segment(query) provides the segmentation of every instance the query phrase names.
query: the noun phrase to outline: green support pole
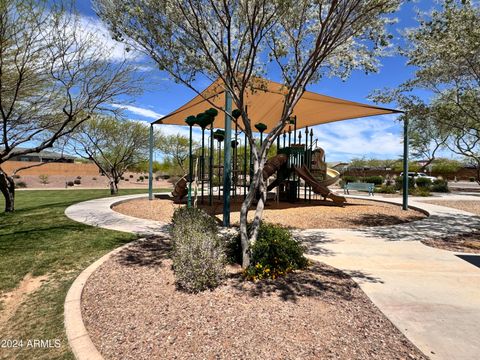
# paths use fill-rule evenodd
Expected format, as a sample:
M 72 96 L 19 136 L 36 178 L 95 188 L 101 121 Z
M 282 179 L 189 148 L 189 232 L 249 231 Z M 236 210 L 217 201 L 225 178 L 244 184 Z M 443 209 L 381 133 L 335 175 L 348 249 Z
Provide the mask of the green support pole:
M 154 141 L 153 124 L 150 125 L 149 140 L 149 200 L 153 200 L 153 143 Z
M 213 125 L 213 122 L 211 125 L 210 134 L 210 147 L 209 168 L 209 205 L 212 206 L 213 202 L 213 164 L 214 158 L 213 160 L 214 148 Z
M 223 197 L 224 201 L 223 208 L 223 227 L 230 227 L 230 201 L 231 179 L 231 135 L 231 124 L 232 102 L 232 98 L 230 92 L 226 90 L 225 95 L 225 138 L 224 140 L 226 145 L 224 147 L 224 168 L 223 191 Z
M 189 183 L 188 188 L 188 199 L 187 206 L 190 208 L 192 205 L 192 190 L 193 170 L 193 166 L 192 145 L 192 140 L 193 142 L 192 135 L 192 125 L 190 125 L 189 128 L 189 174 L 188 179 Z
M 406 118 L 404 121 L 404 142 L 403 165 L 403 200 L 402 209 L 404 210 L 408 210 L 408 192 L 409 186 L 408 181 L 409 183 L 408 172 L 408 145 L 409 141 L 408 130 L 408 121 Z

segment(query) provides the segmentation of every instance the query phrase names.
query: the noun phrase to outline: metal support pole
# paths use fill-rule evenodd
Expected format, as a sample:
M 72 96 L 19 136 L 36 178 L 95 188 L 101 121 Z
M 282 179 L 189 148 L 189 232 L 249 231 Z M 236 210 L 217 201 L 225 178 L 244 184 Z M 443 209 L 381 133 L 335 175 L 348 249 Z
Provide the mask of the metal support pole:
M 188 183 L 189 181 L 188 190 L 188 195 L 187 206 L 191 208 L 192 202 L 192 191 L 193 171 L 193 166 L 192 145 L 192 125 L 190 125 L 189 128 L 189 168 Z
M 149 140 L 149 183 L 148 181 L 149 187 L 149 200 L 153 200 L 153 151 L 154 135 L 153 128 L 153 124 L 150 125 Z
M 201 203 L 203 206 L 204 202 L 204 172 L 205 158 L 204 139 L 204 132 L 205 128 L 203 126 L 202 128 L 202 147 L 201 158 L 200 167 L 201 187 Z
M 213 123 L 211 124 L 210 133 L 210 138 L 209 169 L 209 205 L 212 206 L 213 204 L 213 171 L 214 151 L 214 146 L 213 127 Z
M 231 179 L 231 126 L 232 98 L 230 92 L 226 90 L 225 95 L 225 131 L 224 162 L 223 197 L 224 201 L 223 208 L 223 226 L 228 227 L 230 226 L 230 201 Z
M 404 121 L 404 142 L 403 165 L 403 200 L 402 209 L 404 210 L 408 210 L 408 194 L 409 186 L 408 181 L 409 183 L 408 170 L 409 170 L 408 165 L 408 145 L 409 141 L 408 130 L 408 121 L 406 118 Z

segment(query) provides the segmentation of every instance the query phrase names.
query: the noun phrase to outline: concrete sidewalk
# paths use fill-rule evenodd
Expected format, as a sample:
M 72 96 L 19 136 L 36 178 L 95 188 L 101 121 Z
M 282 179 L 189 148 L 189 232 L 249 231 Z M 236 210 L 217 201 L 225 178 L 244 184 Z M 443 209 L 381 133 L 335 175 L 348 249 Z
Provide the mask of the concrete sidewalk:
M 480 352 L 480 277 L 480 269 L 457 257 L 455 253 L 425 246 L 418 240 L 480 229 L 480 218 L 463 211 L 411 200 L 411 206 L 427 211 L 431 216 L 420 221 L 399 225 L 348 230 L 338 229 L 314 229 L 294 232 L 307 243 L 309 257 L 348 272 L 384 314 L 417 346 L 428 356 L 434 359 L 478 359 Z M 167 224 L 130 217 L 114 212 L 110 207 L 115 203 L 146 195 L 131 195 L 119 197 L 93 200 L 77 204 L 67 208 L 66 215 L 74 220 L 94 226 L 146 235 L 164 233 Z M 373 200 L 400 203 L 402 199 L 389 199 L 376 196 Z M 455 200 L 475 200 L 456 195 Z

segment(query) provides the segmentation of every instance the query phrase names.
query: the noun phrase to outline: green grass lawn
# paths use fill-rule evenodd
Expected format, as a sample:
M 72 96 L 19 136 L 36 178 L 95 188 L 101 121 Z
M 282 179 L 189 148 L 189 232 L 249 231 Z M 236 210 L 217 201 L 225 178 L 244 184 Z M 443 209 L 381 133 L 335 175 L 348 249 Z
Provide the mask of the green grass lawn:
M 16 196 L 16 212 L 11 214 L 0 213 L 0 294 L 10 291 L 15 288 L 28 273 L 34 276 L 47 275 L 48 277 L 39 290 L 27 296 L 11 319 L 0 330 L 0 340 L 5 339 L 58 339 L 62 342 L 60 348 L 42 349 L 10 349 L 0 348 L 0 359 L 70 359 L 74 357 L 69 349 L 63 325 L 63 302 L 70 285 L 80 272 L 95 260 L 111 250 L 135 239 L 134 235 L 87 226 L 68 219 L 64 214 L 66 207 L 81 201 L 109 196 L 108 190 L 73 190 L 69 191 L 40 190 L 36 191 L 17 191 Z M 120 195 L 145 193 L 144 189 L 121 190 Z M 0 198 L 0 210 L 4 209 L 4 199 Z

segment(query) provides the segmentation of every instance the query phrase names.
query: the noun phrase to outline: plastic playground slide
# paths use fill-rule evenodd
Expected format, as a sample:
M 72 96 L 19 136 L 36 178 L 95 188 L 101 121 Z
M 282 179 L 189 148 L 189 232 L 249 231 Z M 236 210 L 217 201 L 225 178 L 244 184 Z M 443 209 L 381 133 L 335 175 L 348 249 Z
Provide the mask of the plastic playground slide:
M 345 203 L 346 201 L 345 197 L 336 195 L 331 192 L 324 184 L 325 182 L 329 181 L 328 179 L 321 182 L 315 179 L 315 178 L 308 169 L 304 166 L 300 167 L 295 167 L 295 171 L 299 177 L 301 177 L 307 184 L 311 186 L 314 192 L 321 195 L 325 198 L 330 198 L 333 202 L 341 204 Z M 331 170 L 333 169 L 328 169 Z
M 332 185 L 338 181 L 340 177 L 340 173 L 337 171 L 333 169 L 329 168 L 327 168 L 326 173 L 326 179 L 322 181 L 318 181 L 318 183 L 324 186 L 328 186 Z
M 188 194 L 188 189 L 187 185 L 188 185 L 187 179 L 188 175 L 185 175 L 175 183 L 174 188 L 172 192 L 172 196 L 174 197 L 176 201 L 179 201 Z

